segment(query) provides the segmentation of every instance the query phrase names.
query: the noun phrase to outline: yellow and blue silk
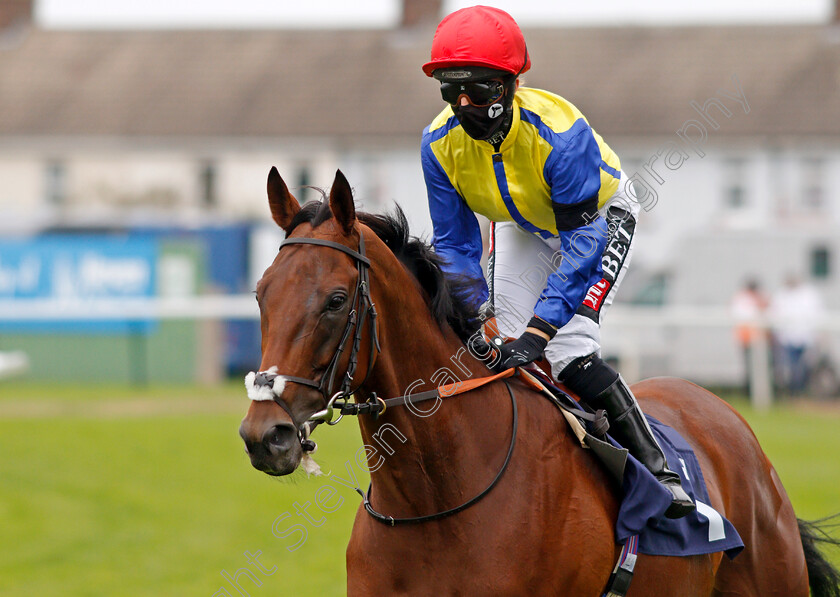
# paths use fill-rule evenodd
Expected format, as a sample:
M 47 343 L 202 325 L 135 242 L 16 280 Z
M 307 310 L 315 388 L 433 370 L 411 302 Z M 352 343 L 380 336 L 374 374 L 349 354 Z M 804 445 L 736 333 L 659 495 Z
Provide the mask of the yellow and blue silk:
M 488 142 L 474 140 L 466 134 L 448 105 L 423 132 L 421 155 L 434 231 L 433 242 L 436 252 L 446 260 L 446 271 L 483 281 L 480 263 L 482 244 L 479 226 L 474 214 L 482 214 L 492 221 L 513 221 L 524 229 L 545 239 L 561 238 L 563 253 L 573 258 L 563 260 L 555 275 L 549 276 L 546 287 L 535 308 L 538 316 L 559 327 L 571 318 L 591 285 L 601 279 L 600 257 L 606 242 L 606 225 L 596 213 L 617 190 L 620 176 L 620 162 L 617 156 L 592 128 L 578 109 L 562 97 L 537 89 L 521 88 L 516 92 L 511 129 L 497 152 Z M 594 240 L 597 246 L 581 251 L 580 234 Z M 485 283 L 480 301 L 486 300 L 487 291 Z

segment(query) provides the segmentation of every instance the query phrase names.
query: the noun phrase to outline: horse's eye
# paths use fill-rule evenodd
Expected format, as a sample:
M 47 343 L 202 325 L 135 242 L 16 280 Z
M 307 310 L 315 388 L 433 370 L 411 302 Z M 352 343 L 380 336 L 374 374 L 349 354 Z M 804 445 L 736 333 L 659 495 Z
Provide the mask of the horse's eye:
M 346 302 L 346 296 L 342 295 L 336 295 L 331 297 L 326 307 L 330 310 L 340 310 Z

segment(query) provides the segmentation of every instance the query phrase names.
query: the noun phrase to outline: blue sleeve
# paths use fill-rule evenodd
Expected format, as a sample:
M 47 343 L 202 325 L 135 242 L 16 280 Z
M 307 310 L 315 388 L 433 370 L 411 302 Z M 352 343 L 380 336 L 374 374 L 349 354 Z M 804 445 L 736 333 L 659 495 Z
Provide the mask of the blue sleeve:
M 601 258 L 606 246 L 608 235 L 606 222 L 598 213 L 598 196 L 600 188 L 600 170 L 601 162 L 600 149 L 588 124 L 581 118 L 573 126 L 565 144 L 561 147 L 556 147 L 546 162 L 544 171 L 545 179 L 550 183 L 552 200 L 561 246 L 562 259 L 557 270 L 550 276 L 535 308 L 535 315 L 560 328 L 569 321 L 583 301 L 590 286 L 599 281 L 602 275 Z
M 597 210 L 598 197 L 601 185 L 600 171 L 602 163 L 600 149 L 591 129 L 584 119 L 578 119 L 564 137 L 562 146 L 555 146 L 544 164 L 543 174 L 546 181 L 550 186 L 552 202 L 558 220 L 558 230 L 573 230 L 594 220 Z M 587 221 L 583 214 L 590 216 Z
M 464 276 L 475 281 L 475 301 L 477 306 L 488 299 L 488 290 L 480 262 L 483 250 L 480 227 L 475 215 L 455 189 L 428 144 L 424 142 L 421 152 L 421 159 L 427 191 L 431 218 L 433 225 L 433 238 L 432 243 L 436 253 L 444 259 L 443 269 L 447 274 Z
M 562 260 L 557 270 L 548 277 L 547 283 L 534 309 L 535 315 L 559 328 L 568 323 L 583 301 L 590 286 L 598 282 L 602 276 L 601 257 L 606 247 L 608 234 L 606 221 L 599 216 L 593 223 L 573 231 L 560 232 Z

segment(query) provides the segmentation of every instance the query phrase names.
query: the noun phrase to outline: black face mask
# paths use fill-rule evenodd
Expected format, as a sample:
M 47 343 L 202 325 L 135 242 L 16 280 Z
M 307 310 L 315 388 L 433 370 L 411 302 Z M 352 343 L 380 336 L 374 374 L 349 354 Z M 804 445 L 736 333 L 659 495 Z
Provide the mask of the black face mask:
M 489 142 L 497 148 L 501 143 L 510 129 L 512 121 L 512 110 L 515 87 L 515 77 L 512 81 L 505 81 L 505 94 L 495 104 L 479 107 L 469 104 L 463 106 L 457 105 L 452 107 L 453 112 L 466 132 L 471 138 Z

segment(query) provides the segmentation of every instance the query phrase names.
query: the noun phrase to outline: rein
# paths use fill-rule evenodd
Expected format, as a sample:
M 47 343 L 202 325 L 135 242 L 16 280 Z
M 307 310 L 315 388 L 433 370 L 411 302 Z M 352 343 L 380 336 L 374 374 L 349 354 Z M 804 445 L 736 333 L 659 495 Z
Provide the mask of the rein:
M 370 505 L 370 498 L 372 486 L 370 484 L 367 493 L 357 487 L 356 491 L 362 497 L 365 510 L 377 521 L 392 527 L 401 524 L 415 524 L 437 520 L 451 516 L 465 510 L 478 502 L 488 494 L 494 488 L 505 472 L 510 462 L 513 453 L 516 440 L 518 425 L 518 411 L 515 396 L 508 381 L 503 381 L 511 399 L 512 409 L 512 432 L 509 447 L 502 467 L 487 487 L 481 492 L 472 498 L 458 506 L 433 514 L 413 517 L 397 518 L 379 513 Z M 509 369 L 504 377 L 509 377 L 514 371 Z M 499 375 L 484 380 L 498 379 Z M 402 400 L 404 396 L 397 399 Z
M 370 415 L 377 417 L 390 407 L 405 405 L 462 394 L 499 380 L 503 381 L 511 399 L 512 411 L 512 429 L 509 447 L 501 468 L 487 487 L 477 495 L 458 506 L 434 514 L 412 517 L 396 518 L 382 514 L 373 509 L 370 502 L 371 486 L 366 493 L 359 488 L 355 489 L 362 497 L 365 510 L 377 521 L 390 526 L 401 524 L 415 524 L 442 519 L 458 513 L 477 503 L 495 487 L 508 467 L 515 447 L 518 425 L 518 409 L 514 393 L 506 379 L 516 374 L 516 369 L 510 369 L 492 376 L 443 385 L 433 390 L 384 399 L 372 392 L 368 402 L 358 403 L 347 400 L 364 384 L 372 369 L 375 358 L 381 350 L 377 332 L 375 306 L 370 297 L 368 271 L 372 264 L 365 254 L 364 236 L 360 230 L 359 248 L 358 252 L 337 242 L 311 238 L 294 238 L 283 240 L 279 250 L 288 245 L 303 244 L 326 247 L 341 251 L 354 259 L 358 270 L 358 279 L 348 320 L 334 354 L 319 380 L 276 373 L 274 369 L 255 374 L 254 385 L 272 388 L 276 378 L 310 387 L 320 392 L 325 399 L 325 408 L 313 414 L 302 424 L 297 426 L 299 440 L 305 453 L 314 450 L 315 444 L 309 438 L 312 429 L 320 423 L 337 424 L 344 415 Z M 356 387 L 352 388 L 358 361 L 358 354 L 366 321 L 370 323 L 371 349 L 366 375 Z M 347 370 L 337 392 L 334 386 L 339 362 L 354 329 Z M 290 416 L 292 423 L 296 424 L 291 408 L 278 394 L 272 391 L 272 399 Z M 534 387 L 540 386 L 528 376 L 523 376 L 522 380 Z M 339 413 L 338 419 L 333 421 L 336 409 Z M 568 406 L 555 403 L 568 411 Z
M 385 412 L 386 408 L 409 404 L 413 405 L 417 403 L 435 399 L 451 397 L 471 391 L 495 381 L 516 375 L 516 369 L 510 369 L 488 377 L 456 382 L 439 386 L 432 390 L 383 399 L 372 392 L 370 401 L 361 403 L 342 401 L 333 403 L 333 409 L 338 409 L 339 417 L 335 422 L 336 423 L 344 416 L 372 415 L 376 417 Z M 333 413 L 327 415 L 327 423 L 331 420 Z

